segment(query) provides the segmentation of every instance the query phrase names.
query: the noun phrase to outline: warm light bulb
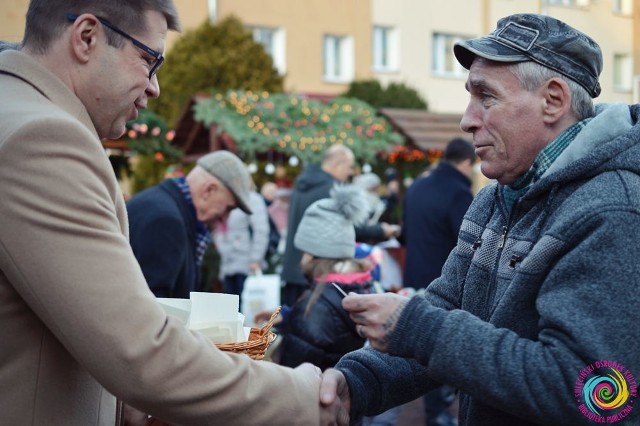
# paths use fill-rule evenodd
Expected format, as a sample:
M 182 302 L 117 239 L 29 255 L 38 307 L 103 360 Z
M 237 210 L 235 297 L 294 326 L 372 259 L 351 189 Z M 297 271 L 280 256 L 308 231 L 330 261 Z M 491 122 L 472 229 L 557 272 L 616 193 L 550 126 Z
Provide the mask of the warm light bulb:
M 268 163 L 265 167 L 265 173 L 269 175 L 273 174 L 275 172 L 275 168 L 274 164 L 270 163 Z

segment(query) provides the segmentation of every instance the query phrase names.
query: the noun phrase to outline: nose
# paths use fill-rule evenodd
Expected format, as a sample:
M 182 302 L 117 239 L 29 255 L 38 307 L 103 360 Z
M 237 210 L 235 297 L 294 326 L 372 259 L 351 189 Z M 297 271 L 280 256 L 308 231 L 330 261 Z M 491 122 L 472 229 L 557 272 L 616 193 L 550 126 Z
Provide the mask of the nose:
M 158 80 L 156 74 L 154 74 L 151 79 L 150 79 L 147 87 L 145 92 L 149 98 L 158 98 L 160 94 L 160 89 Z
M 460 124 L 460 128 L 465 132 L 470 133 L 474 133 L 480 125 L 480 119 L 475 107 L 474 108 L 473 103 L 474 102 L 470 101 L 467 106 L 461 120 Z

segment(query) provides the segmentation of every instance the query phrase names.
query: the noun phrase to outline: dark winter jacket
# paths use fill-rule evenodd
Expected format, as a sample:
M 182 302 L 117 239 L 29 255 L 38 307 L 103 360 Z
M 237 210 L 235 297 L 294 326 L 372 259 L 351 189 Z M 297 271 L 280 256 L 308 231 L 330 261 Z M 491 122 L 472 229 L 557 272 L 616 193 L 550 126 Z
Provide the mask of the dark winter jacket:
M 310 362 L 324 370 L 335 365 L 344 354 L 362 348 L 365 342 L 356 332 L 354 323 L 349 317 L 349 313 L 342 308 L 341 303 L 343 296 L 331 283 L 335 281 L 346 293 L 353 292 L 360 294 L 368 294 L 374 292 L 371 276 L 369 272 L 351 274 L 332 274 L 328 277 L 332 281 L 326 283 L 322 293 L 305 316 L 305 312 L 313 290 L 319 283 L 314 283 L 312 289 L 305 292 L 294 306 L 287 321 L 284 333 L 282 355 L 280 364 L 291 367 L 295 367 L 305 362 Z
M 199 291 L 199 270 L 196 265 L 196 227 L 195 216 L 177 185 L 172 180 L 166 180 L 158 185 L 145 190 L 136 195 L 127 203 L 130 231 L 130 244 L 152 292 L 158 297 L 190 298 L 190 291 Z
M 305 210 L 316 201 L 329 197 L 330 190 L 337 181 L 329 174 L 316 165 L 308 165 L 296 180 L 289 204 L 287 238 L 282 264 L 281 279 L 288 284 L 306 285 L 307 281 L 301 270 L 300 263 L 303 253 L 294 246 L 294 237 Z M 356 241 L 377 242 L 384 240 L 383 230 L 379 224 L 356 227 Z
M 306 284 L 307 281 L 301 270 L 300 263 L 303 253 L 294 246 L 294 237 L 305 210 L 316 201 L 325 198 L 329 197 L 330 190 L 336 181 L 332 176 L 324 171 L 318 165 L 308 165 L 303 171 L 295 180 L 294 188 L 290 198 L 288 217 L 287 239 L 284 253 L 281 277 L 287 284 Z
M 423 288 L 440 275 L 443 266 L 451 250 L 455 247 L 462 220 L 473 198 L 470 188 L 472 182 L 451 164 L 444 162 L 438 165 L 428 176 L 415 181 L 408 190 L 404 198 L 402 239 L 406 250 L 405 267 L 403 275 L 403 283 L 404 287 Z
M 439 383 L 446 383 L 460 389 L 460 426 L 593 425 L 581 411 L 584 400 L 578 380 L 582 372 L 599 361 L 615 361 L 636 378 L 640 376 L 639 333 L 635 314 L 640 304 L 640 126 L 640 106 L 599 106 L 599 114 L 592 119 L 538 181 L 517 201 L 508 217 L 502 205 L 500 185 L 487 186 L 477 195 L 463 221 L 457 247 L 448 258 L 441 276 L 428 287 L 425 297 L 415 296 L 405 307 L 390 340 L 389 355 L 363 349 L 348 355 L 337 364 L 349 381 L 354 417 L 412 400 Z M 640 425 L 640 413 L 634 408 L 619 425 Z

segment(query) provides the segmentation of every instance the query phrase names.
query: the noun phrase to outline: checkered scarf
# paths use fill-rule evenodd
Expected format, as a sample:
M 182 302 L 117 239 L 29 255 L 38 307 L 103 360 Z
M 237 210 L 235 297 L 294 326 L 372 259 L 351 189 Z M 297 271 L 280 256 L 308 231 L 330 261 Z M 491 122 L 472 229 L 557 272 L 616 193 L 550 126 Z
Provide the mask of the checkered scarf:
M 527 190 L 532 184 L 542 177 L 551 165 L 570 144 L 591 119 L 589 118 L 577 123 L 567 129 L 563 132 L 541 151 L 528 171 L 509 186 L 504 186 L 502 191 L 506 209 L 510 211 L 514 204 Z
M 177 177 L 172 179 L 180 190 L 192 213 L 196 224 L 196 266 L 200 267 L 202 263 L 205 252 L 212 240 L 210 231 L 206 225 L 198 220 L 189 187 L 184 177 Z

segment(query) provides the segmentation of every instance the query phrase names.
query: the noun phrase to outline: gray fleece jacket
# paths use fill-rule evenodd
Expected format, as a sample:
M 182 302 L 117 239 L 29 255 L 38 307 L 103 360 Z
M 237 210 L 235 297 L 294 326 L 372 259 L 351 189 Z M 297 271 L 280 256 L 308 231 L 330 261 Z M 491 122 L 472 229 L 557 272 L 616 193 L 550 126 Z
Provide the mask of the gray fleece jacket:
M 336 366 L 346 375 L 352 397 L 352 419 L 415 399 L 441 382 L 460 389 L 460 426 L 566 425 L 595 424 L 578 409 L 584 400 L 573 393 L 581 372 L 597 361 L 611 360 L 623 365 L 636 379 L 640 378 L 640 327 L 636 321 L 640 296 L 640 105 L 598 105 L 597 113 L 548 170 L 515 204 L 509 217 L 503 209 L 499 184 L 486 187 L 477 195 L 462 223 L 457 246 L 449 256 L 441 276 L 429 286 L 424 297 L 416 296 L 408 302 L 391 337 L 389 355 L 366 349 L 347 354 Z M 617 425 L 640 425 L 640 409 L 632 409 Z M 629 377 L 630 394 L 637 384 Z

